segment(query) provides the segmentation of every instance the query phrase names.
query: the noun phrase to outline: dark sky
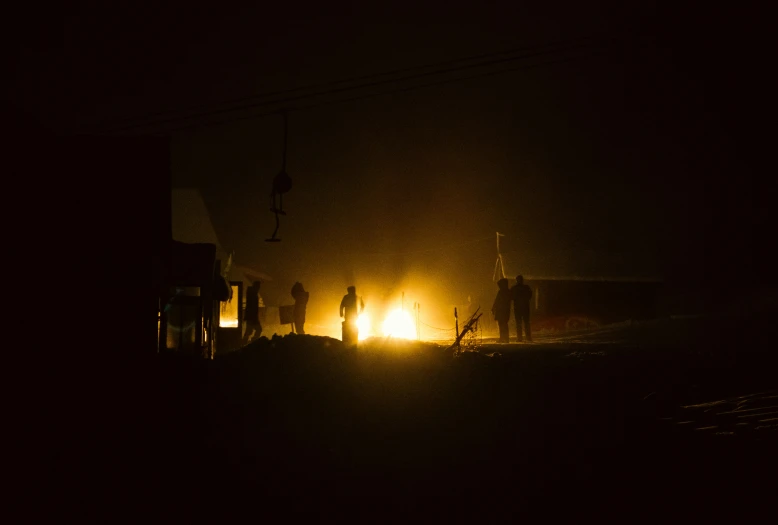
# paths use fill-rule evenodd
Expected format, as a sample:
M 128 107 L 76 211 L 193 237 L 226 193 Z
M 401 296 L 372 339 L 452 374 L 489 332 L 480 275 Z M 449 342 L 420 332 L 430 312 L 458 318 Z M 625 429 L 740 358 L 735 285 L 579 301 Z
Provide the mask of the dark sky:
M 19 48 L 9 93 L 13 102 L 59 132 L 97 132 L 147 120 L 161 112 L 191 107 L 207 110 L 222 101 L 516 48 L 531 48 L 588 36 L 608 35 L 610 46 L 568 52 L 578 60 L 347 102 L 293 110 L 328 98 L 298 101 L 290 114 L 288 169 L 295 185 L 286 198 L 278 244 L 264 243 L 275 226 L 267 205 L 270 183 L 281 164 L 282 120 L 277 114 L 249 120 L 250 110 L 204 117 L 197 122 L 243 120 L 174 132 L 174 185 L 200 187 L 223 245 L 236 251 L 238 261 L 265 268 L 285 291 L 295 278 L 333 294 L 355 281 L 377 294 L 404 287 L 403 280 L 431 282 L 451 303 L 492 284 L 495 230 L 507 234 L 502 241 L 508 272 L 540 276 L 659 276 L 676 283 L 706 283 L 723 275 L 741 278 L 763 271 L 772 213 L 766 176 L 775 177 L 769 158 L 774 85 L 770 73 L 774 60 L 767 15 L 741 3 L 731 8 L 663 8 L 647 2 L 515 2 L 458 4 L 393 3 L 384 10 L 348 5 L 268 4 L 220 13 L 196 7 L 112 10 L 69 8 L 69 13 L 18 14 L 8 40 Z M 132 131 L 162 133 L 193 121 L 175 121 Z

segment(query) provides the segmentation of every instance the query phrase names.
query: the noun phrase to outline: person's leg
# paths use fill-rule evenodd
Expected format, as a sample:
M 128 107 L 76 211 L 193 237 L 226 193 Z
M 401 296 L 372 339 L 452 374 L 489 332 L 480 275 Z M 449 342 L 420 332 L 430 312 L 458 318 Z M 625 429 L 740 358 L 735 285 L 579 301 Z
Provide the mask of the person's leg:
M 508 325 L 507 321 L 498 321 L 499 333 L 499 342 L 503 343 L 508 341 L 509 334 L 508 331 Z
M 525 331 L 526 338 L 528 341 L 532 341 L 531 331 L 530 329 L 529 312 L 525 312 L 523 315 L 524 333 Z
M 242 341 L 242 346 L 244 346 L 250 342 L 254 331 L 253 325 L 247 323 L 245 327 L 245 330 Z
M 349 322 L 343 322 L 343 343 L 347 346 L 351 346 L 356 344 L 358 337 L 358 330 L 355 323 Z
M 259 338 L 262 332 L 262 328 L 261 324 L 257 323 L 251 323 L 246 325 L 246 330 L 244 340 L 244 345 L 249 343 L 254 340 Z
M 521 317 L 520 315 L 517 311 L 514 316 L 515 318 L 517 333 L 517 341 L 520 342 L 522 341 L 522 334 Z

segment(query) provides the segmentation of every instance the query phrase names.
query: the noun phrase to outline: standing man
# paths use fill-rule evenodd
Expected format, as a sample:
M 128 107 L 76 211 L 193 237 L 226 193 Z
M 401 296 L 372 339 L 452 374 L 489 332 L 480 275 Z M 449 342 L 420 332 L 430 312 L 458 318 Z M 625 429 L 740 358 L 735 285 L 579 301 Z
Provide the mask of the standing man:
M 247 288 L 246 293 L 246 301 L 244 313 L 245 331 L 242 343 L 243 347 L 253 340 L 260 337 L 262 332 L 262 326 L 259 319 L 260 281 L 254 281 L 252 285 Z
M 304 327 L 307 305 L 309 297 L 309 292 L 304 290 L 302 283 L 296 281 L 291 290 L 291 294 L 295 300 L 294 309 L 294 322 L 293 320 L 295 334 L 305 334 Z
M 364 303 L 362 299 L 357 297 L 355 287 L 350 285 L 347 289 L 348 293 L 343 298 L 340 304 L 339 314 L 344 320 L 342 324 L 342 341 L 347 345 L 356 345 L 358 340 L 358 333 L 357 320 L 359 315 L 364 309 Z
M 499 343 L 509 343 L 509 336 L 508 321 L 510 316 L 511 300 L 511 295 L 507 279 L 503 278 L 497 281 L 498 288 L 498 292 L 492 307 L 492 311 L 494 318 L 497 322 L 499 327 Z
M 516 278 L 516 283 L 511 289 L 511 298 L 512 296 L 518 339 L 519 342 L 523 341 L 522 334 L 522 324 L 523 324 L 526 340 L 532 342 L 529 317 L 530 311 L 530 301 L 532 297 L 532 292 L 529 286 L 523 283 L 523 276 L 519 274 Z

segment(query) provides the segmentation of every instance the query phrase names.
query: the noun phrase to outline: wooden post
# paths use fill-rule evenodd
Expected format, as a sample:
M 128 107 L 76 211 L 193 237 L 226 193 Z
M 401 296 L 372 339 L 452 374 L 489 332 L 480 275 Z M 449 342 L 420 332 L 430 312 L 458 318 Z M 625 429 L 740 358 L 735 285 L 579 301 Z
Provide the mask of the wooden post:
M 478 313 L 480 309 L 480 305 L 476 310 L 468 319 L 465 323 L 463 327 L 462 334 L 458 333 L 458 319 L 455 307 L 455 317 L 457 320 L 456 326 L 457 336 L 455 341 L 452 345 L 447 348 L 447 350 L 451 350 L 456 348 L 458 353 L 461 349 L 461 339 L 469 332 L 474 332 L 476 324 L 482 315 L 482 313 Z
M 458 314 L 456 306 L 454 309 L 455 323 L 455 330 L 456 340 L 457 350 L 458 348 L 459 350 L 460 346 L 459 340 L 460 342 L 458 323 Z

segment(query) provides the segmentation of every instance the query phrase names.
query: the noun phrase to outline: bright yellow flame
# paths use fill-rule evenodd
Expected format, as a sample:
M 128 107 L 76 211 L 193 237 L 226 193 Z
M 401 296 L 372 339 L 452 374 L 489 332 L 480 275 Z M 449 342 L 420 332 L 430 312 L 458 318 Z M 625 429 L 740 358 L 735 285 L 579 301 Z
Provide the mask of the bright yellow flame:
M 357 320 L 358 336 L 358 340 L 363 340 L 368 338 L 370 334 L 371 324 L 369 316 L 364 312 L 359 315 Z
M 410 339 L 416 339 L 417 336 L 415 324 L 409 312 L 398 309 L 391 312 L 384 321 L 383 328 L 384 335 L 397 338 Z
M 237 300 L 239 293 L 237 285 L 232 285 L 232 300 L 228 301 L 222 301 L 220 304 L 220 315 L 219 326 L 222 327 L 236 328 L 239 326 L 238 311 L 238 300 Z

